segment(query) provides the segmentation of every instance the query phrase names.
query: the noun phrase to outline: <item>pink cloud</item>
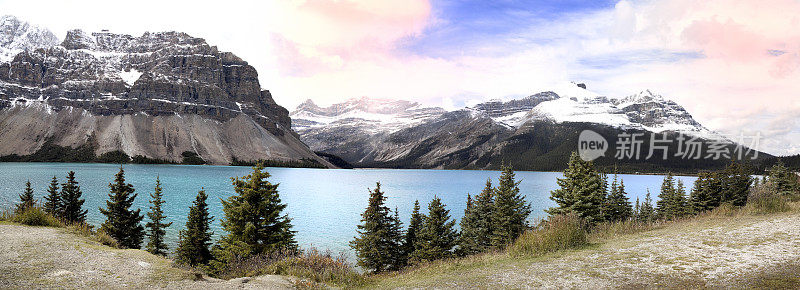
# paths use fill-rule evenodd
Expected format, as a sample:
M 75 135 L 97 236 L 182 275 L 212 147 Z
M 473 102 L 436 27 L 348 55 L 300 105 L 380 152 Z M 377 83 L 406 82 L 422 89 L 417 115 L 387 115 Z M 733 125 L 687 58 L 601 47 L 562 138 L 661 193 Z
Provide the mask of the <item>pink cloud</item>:
M 280 20 L 275 22 L 274 37 L 279 43 L 273 48 L 278 55 L 291 56 L 279 62 L 284 71 L 302 72 L 306 73 L 324 70 L 338 69 L 346 63 L 358 59 L 379 59 L 388 57 L 397 41 L 421 33 L 431 19 L 431 5 L 428 0 L 385 0 L 381 1 L 359 0 L 309 0 L 287 4 L 283 7 Z

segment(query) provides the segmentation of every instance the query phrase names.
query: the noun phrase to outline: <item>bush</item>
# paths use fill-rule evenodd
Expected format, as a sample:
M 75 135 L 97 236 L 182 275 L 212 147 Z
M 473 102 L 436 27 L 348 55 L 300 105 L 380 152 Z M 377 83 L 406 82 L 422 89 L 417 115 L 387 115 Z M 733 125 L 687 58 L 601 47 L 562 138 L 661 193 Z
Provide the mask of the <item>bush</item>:
M 745 208 L 747 212 L 755 214 L 763 214 L 785 212 L 792 210 L 788 203 L 788 198 L 777 193 L 769 188 L 771 187 L 764 185 L 759 186 L 755 187 L 750 191 L 747 204 Z
M 83 236 L 107 246 L 115 248 L 120 248 L 119 243 L 112 237 L 105 233 L 101 231 L 94 231 L 91 226 L 85 223 L 75 223 L 67 226 L 67 229 L 71 232 L 75 234 Z
M 35 226 L 61 227 L 65 227 L 59 220 L 50 215 L 46 213 L 39 207 L 29 207 L 18 213 L 11 219 L 14 222 L 26 225 Z
M 275 275 L 287 275 L 310 280 L 314 282 L 330 284 L 338 286 L 355 286 L 364 284 L 364 277 L 355 270 L 346 260 L 343 254 L 334 255 L 329 251 L 322 252 L 314 248 L 306 250 L 296 251 L 292 249 L 279 250 L 264 254 L 260 254 L 244 259 L 235 258 L 229 261 L 224 272 L 219 277 L 227 279 L 239 277 L 254 276 L 270 274 Z
M 543 222 L 536 228 L 521 235 L 508 249 L 508 253 L 513 256 L 539 256 L 548 253 L 566 249 L 576 248 L 587 244 L 587 238 L 586 223 L 575 214 L 571 213 L 566 215 L 551 216 L 549 219 Z

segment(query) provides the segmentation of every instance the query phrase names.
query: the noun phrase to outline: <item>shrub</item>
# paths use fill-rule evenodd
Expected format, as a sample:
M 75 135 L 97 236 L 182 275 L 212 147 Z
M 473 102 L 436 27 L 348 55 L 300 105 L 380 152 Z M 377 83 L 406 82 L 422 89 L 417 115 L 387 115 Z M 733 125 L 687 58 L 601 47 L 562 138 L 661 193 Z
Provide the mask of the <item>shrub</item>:
M 74 223 L 67 226 L 67 229 L 71 232 L 78 235 L 85 237 L 102 244 L 108 246 L 115 248 L 120 248 L 119 243 L 112 237 L 106 233 L 102 231 L 94 231 L 91 226 L 85 223 Z
M 356 286 L 364 283 L 364 277 L 355 270 L 346 260 L 343 254 L 334 255 L 329 251 L 322 252 L 314 248 L 298 251 L 292 248 L 287 248 L 244 258 L 238 257 L 230 260 L 226 265 L 224 272 L 220 273 L 220 277 L 227 279 L 239 277 L 264 275 L 268 274 L 277 275 L 287 275 L 310 280 L 314 282 L 331 284 L 339 286 Z
M 747 204 L 745 208 L 747 212 L 755 214 L 764 214 L 771 213 L 786 212 L 791 209 L 788 203 L 787 197 L 781 195 L 769 188 L 771 187 L 764 185 L 760 185 L 750 190 Z
M 59 220 L 46 213 L 39 207 L 29 207 L 16 214 L 11 221 L 25 225 L 36 226 L 61 227 L 65 226 L 59 221 Z
M 548 253 L 566 249 L 576 248 L 587 244 L 587 234 L 585 221 L 573 213 L 564 215 L 552 216 L 547 220 L 543 222 L 536 228 L 521 235 L 508 249 L 508 253 L 514 256 L 539 256 Z

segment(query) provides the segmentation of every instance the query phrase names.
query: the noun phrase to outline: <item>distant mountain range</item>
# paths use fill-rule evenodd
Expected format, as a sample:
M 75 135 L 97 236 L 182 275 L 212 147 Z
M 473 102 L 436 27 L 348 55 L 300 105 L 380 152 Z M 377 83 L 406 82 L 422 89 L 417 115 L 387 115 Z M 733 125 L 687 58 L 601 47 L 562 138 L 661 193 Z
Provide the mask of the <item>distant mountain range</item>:
M 606 156 L 595 161 L 601 166 L 616 167 L 622 171 L 669 171 L 692 172 L 724 166 L 731 161 L 701 158 L 697 160 L 675 156 L 679 146 L 677 140 L 668 145 L 670 154 L 668 160 L 643 158 L 649 153 L 651 133 L 666 134 L 670 140 L 676 140 L 680 134 L 708 144 L 717 143 L 735 156 L 736 144 L 721 135 L 702 126 L 680 105 L 659 95 L 646 91 L 620 98 L 610 98 L 593 93 L 582 84 L 571 84 L 515 100 L 486 102 L 450 112 L 438 107 L 426 107 L 414 102 L 364 98 L 360 98 L 323 108 L 308 100 L 291 113 L 293 128 L 313 150 L 337 155 L 356 166 L 365 167 L 471 169 L 495 169 L 504 163 L 525 170 L 562 170 L 570 153 L 577 150 L 578 137 L 583 130 L 594 130 L 611 143 Z M 642 159 L 616 159 L 614 152 L 621 133 L 643 134 Z M 771 156 L 759 151 L 759 160 Z
M 291 129 L 291 122 L 286 109 L 275 103 L 269 91 L 261 88 L 255 68 L 230 52 L 222 52 L 202 39 L 178 32 L 146 33 L 138 37 L 104 31 L 89 34 L 79 30 L 72 30 L 61 40 L 47 30 L 24 22 L 12 16 L 3 16 L 0 20 L 0 156 L 26 156 L 51 148 L 86 148 L 98 155 L 109 152 L 123 152 L 128 155 L 173 161 L 195 154 L 207 162 L 214 164 L 229 164 L 235 161 L 266 160 L 293 162 L 304 160 L 330 166 L 328 162 L 314 154 Z

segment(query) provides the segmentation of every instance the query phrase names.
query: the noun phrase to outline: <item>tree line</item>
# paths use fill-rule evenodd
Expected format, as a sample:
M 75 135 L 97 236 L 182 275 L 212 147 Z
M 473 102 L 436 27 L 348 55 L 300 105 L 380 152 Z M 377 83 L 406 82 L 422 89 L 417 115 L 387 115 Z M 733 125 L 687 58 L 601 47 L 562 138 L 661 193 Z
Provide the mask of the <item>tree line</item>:
M 530 205 L 520 193 L 519 184 L 511 167 L 503 166 L 502 173 L 497 186 L 493 188 L 491 180 L 487 180 L 486 187 L 474 199 L 468 194 L 467 205 L 460 226 L 460 233 L 456 228 L 456 221 L 451 218 L 450 213 L 437 195 L 427 205 L 427 214 L 421 214 L 419 200 L 415 201 L 408 227 L 404 230 L 396 209 L 393 211 L 385 205 L 386 197 L 378 182 L 374 189 L 370 190 L 369 201 L 357 230 L 358 234 L 350 244 L 356 253 L 358 266 L 373 272 L 393 271 L 417 263 L 473 254 L 495 249 L 502 249 L 511 243 L 528 228 L 527 219 L 531 212 Z
M 227 234 L 212 246 L 211 223 L 215 217 L 210 216 L 206 193 L 201 188 L 189 209 L 188 218 L 184 229 L 179 232 L 179 242 L 174 254 L 178 263 L 204 268 L 213 273 L 221 273 L 227 270 L 232 262 L 275 251 L 297 251 L 298 247 L 294 237 L 290 218 L 284 212 L 286 205 L 281 202 L 277 186 L 267 180 L 270 176 L 261 165 L 256 165 L 250 174 L 240 178 L 232 178 L 235 194 L 225 200 L 221 200 L 225 216 L 221 225 Z M 172 223 L 167 221 L 163 208 L 165 203 L 160 178 L 156 177 L 154 190 L 150 195 L 150 206 L 147 215 L 149 221 L 142 224 L 144 217 L 140 209 L 133 209 L 132 205 L 137 197 L 133 185 L 126 182 L 124 168 L 120 167 L 109 187 L 108 197 L 105 208 L 98 209 L 106 218 L 98 230 L 113 238 L 121 248 L 140 249 L 145 237 L 149 238 L 145 249 L 152 254 L 166 256 L 170 252 L 165 242 L 166 230 Z M 30 210 L 42 210 L 67 224 L 85 224 L 88 211 L 83 209 L 82 193 L 74 171 L 69 171 L 65 183 L 59 184 L 57 176 L 52 179 L 41 207 L 34 198 L 34 193 L 28 180 L 15 210 L 17 214 Z

